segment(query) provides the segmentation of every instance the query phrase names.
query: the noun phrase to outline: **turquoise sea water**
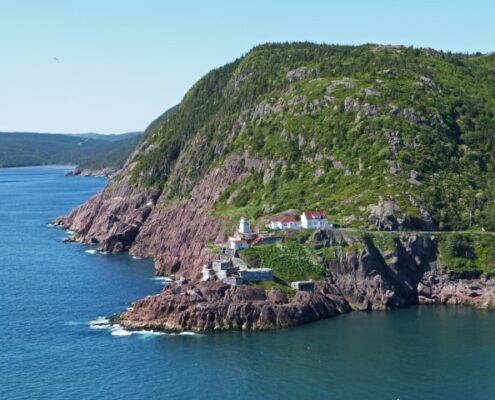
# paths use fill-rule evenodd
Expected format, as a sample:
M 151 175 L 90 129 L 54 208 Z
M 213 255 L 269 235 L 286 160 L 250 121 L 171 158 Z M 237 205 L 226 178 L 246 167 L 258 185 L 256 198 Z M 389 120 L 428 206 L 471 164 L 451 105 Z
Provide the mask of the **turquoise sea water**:
M 154 279 L 151 261 L 133 259 L 124 255 L 115 256 L 86 253 L 87 246 L 61 243 L 66 233 L 45 225 L 48 221 L 83 202 L 103 187 L 106 181 L 97 178 L 63 177 L 64 168 L 0 169 L 0 399 L 237 399 L 495 399 L 495 313 L 452 307 L 415 307 L 391 313 L 356 313 L 292 329 L 253 334 L 233 333 L 189 336 L 149 335 L 113 336 L 110 331 L 89 329 L 88 323 L 98 317 L 124 310 L 131 301 L 159 291 L 162 284 Z

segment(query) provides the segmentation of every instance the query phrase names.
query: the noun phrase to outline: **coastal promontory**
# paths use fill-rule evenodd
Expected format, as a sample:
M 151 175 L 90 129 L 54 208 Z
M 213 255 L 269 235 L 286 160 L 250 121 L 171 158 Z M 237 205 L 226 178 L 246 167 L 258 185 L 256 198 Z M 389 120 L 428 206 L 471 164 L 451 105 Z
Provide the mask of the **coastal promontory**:
M 296 43 L 260 45 L 235 61 L 208 73 L 186 93 L 180 104 L 160 116 L 145 132 L 145 138 L 107 188 L 55 223 L 74 232 L 72 240 L 97 245 L 102 252 L 123 252 L 155 259 L 156 274 L 174 279 L 160 294 L 137 301 L 129 311 L 115 318 L 126 328 L 177 331 L 259 330 L 293 326 L 357 310 L 389 310 L 419 303 L 466 304 L 489 309 L 495 305 L 495 240 L 494 155 L 495 101 L 493 96 L 495 59 L 494 55 L 448 53 L 428 49 L 368 44 L 356 47 Z M 204 270 L 216 260 L 231 261 L 233 270 L 270 269 L 273 279 L 259 281 L 224 280 L 220 273 L 206 280 Z M 249 234 L 239 231 L 241 216 L 251 223 Z M 305 225 L 304 218 L 324 219 L 324 225 Z

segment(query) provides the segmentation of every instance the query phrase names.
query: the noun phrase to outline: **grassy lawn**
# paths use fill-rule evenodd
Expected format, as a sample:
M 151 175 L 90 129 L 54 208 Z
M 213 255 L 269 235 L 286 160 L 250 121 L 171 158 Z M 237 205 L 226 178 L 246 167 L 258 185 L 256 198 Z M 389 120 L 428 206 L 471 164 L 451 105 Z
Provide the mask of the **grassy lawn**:
M 259 287 L 264 289 L 268 291 L 272 289 L 276 289 L 283 293 L 283 294 L 289 298 L 292 298 L 297 292 L 297 290 L 287 285 L 286 283 L 275 280 L 276 281 L 270 282 L 269 281 L 263 282 L 254 282 L 250 283 L 250 285 Z
M 289 240 L 283 243 L 271 245 L 258 246 L 243 250 L 241 253 L 243 258 L 252 266 L 271 268 L 275 276 L 285 283 L 290 285 L 290 282 L 302 280 L 320 280 L 324 275 L 324 267 L 317 262 L 311 249 L 294 241 Z

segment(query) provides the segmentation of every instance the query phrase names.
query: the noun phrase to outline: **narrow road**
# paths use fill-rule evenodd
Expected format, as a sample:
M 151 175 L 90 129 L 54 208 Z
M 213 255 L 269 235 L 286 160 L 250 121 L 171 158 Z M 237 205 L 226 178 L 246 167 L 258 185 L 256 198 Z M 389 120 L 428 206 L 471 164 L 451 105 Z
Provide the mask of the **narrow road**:
M 399 234 L 403 233 L 410 234 L 433 235 L 452 234 L 469 234 L 486 235 L 495 236 L 495 232 L 489 231 L 434 231 L 421 231 L 411 230 L 393 231 L 381 230 L 383 231 L 374 230 L 370 230 L 355 228 L 331 228 L 332 230 L 344 232 L 357 233 L 368 234 L 372 235 L 383 234 Z

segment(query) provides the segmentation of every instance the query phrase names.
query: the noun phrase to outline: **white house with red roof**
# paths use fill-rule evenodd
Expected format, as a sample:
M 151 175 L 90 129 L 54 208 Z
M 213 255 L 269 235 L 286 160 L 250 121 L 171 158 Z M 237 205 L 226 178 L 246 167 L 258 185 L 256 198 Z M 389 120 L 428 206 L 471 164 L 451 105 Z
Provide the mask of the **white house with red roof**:
M 270 229 L 278 230 L 293 229 L 300 229 L 301 226 L 299 222 L 294 219 L 296 218 L 290 217 L 278 217 L 280 218 L 275 218 L 270 221 L 268 225 Z
M 322 211 L 307 211 L 302 213 L 301 218 L 301 224 L 302 228 L 307 229 L 316 229 L 329 227 L 326 213 Z

